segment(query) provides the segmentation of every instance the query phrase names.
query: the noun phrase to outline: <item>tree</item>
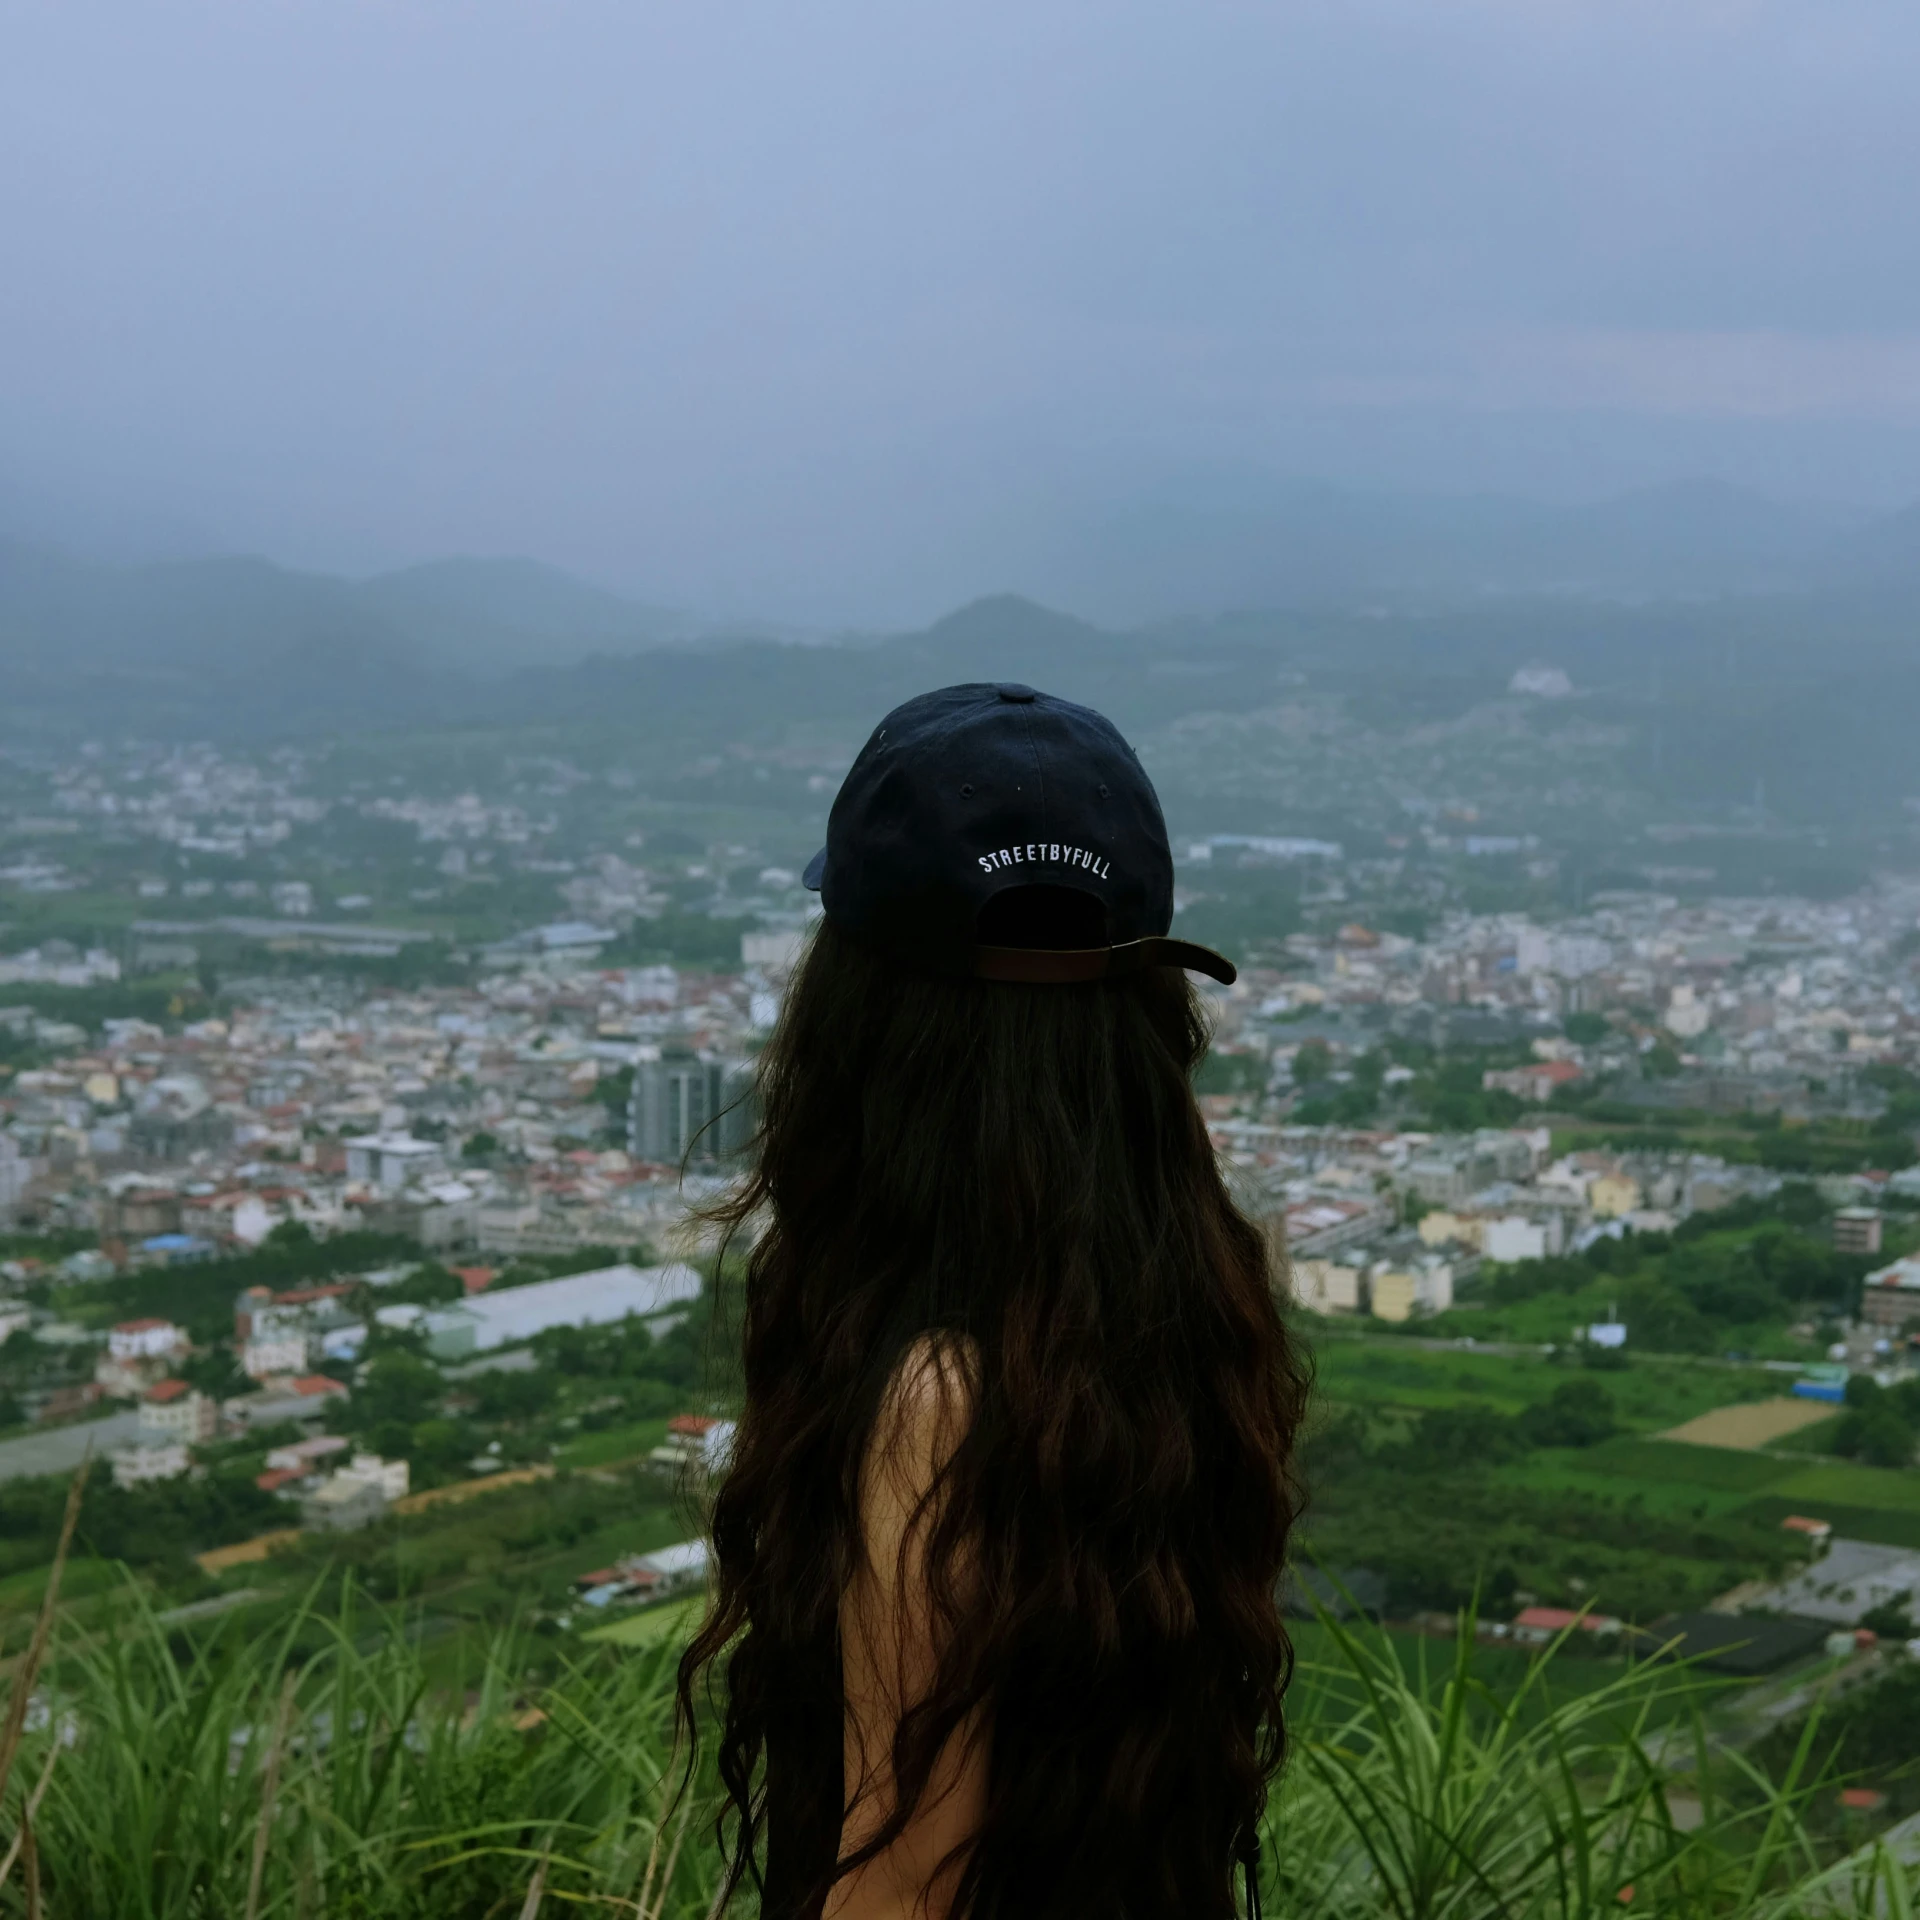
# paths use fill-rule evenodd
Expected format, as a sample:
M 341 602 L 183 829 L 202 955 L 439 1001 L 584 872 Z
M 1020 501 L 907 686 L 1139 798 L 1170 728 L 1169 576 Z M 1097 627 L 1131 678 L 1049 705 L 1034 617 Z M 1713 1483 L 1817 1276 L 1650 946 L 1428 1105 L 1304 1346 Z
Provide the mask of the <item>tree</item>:
M 414 1354 L 394 1351 L 383 1353 L 368 1366 L 366 1374 L 341 1414 L 341 1425 L 362 1431 L 389 1423 L 413 1424 L 438 1412 L 445 1391 L 439 1368 Z
M 1903 1595 L 1896 1601 L 1884 1603 L 1869 1610 L 1861 1616 L 1859 1623 L 1883 1639 L 1904 1641 L 1913 1637 L 1915 1629 L 1910 1614 L 1910 1597 Z
M 458 1301 L 465 1296 L 465 1288 L 460 1279 L 437 1262 L 424 1262 L 384 1291 L 393 1303 L 430 1307 Z
M 1468 1405 L 1423 1411 L 1406 1445 L 1410 1464 L 1424 1471 L 1458 1471 L 1501 1463 L 1522 1453 L 1525 1444 L 1512 1419 L 1483 1407 Z
M 179 1365 L 179 1374 L 193 1387 L 217 1401 L 248 1392 L 255 1385 L 241 1370 L 230 1347 L 223 1345 L 197 1350 Z
M 1613 1398 L 1597 1380 L 1577 1379 L 1559 1384 L 1547 1402 L 1528 1406 L 1516 1419 L 1521 1436 L 1531 1445 L 1545 1447 L 1589 1447 L 1607 1439 L 1617 1430 Z
M 1833 1445 L 1835 1452 L 1871 1465 L 1899 1468 L 1911 1464 L 1916 1444 L 1915 1429 L 1903 1412 L 1902 1404 L 1869 1377 L 1858 1374 L 1848 1381 L 1846 1392 L 1848 1411 L 1843 1415 L 1836 1430 Z
M 1332 1070 L 1332 1050 L 1327 1040 L 1315 1038 L 1303 1042 L 1296 1051 L 1292 1063 L 1292 1077 L 1295 1085 L 1303 1087 L 1314 1085 L 1327 1079 Z

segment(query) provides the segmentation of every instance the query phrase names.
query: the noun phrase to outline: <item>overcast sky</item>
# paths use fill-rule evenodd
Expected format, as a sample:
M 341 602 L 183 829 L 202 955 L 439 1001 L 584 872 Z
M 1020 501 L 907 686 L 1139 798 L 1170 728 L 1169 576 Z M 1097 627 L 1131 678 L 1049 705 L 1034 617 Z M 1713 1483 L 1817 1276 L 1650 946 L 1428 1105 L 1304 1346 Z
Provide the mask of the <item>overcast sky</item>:
M 1895 504 L 1920 496 L 1920 11 L 1908 0 L 1039 0 L 0 0 L 0 516 L 25 529 L 90 524 L 360 570 L 448 552 L 529 552 L 663 600 L 819 619 L 913 618 L 997 585 L 1049 526 L 1153 493 L 1265 474 L 1397 489 L 1495 489 L 1572 498 L 1702 473 L 1784 494 Z

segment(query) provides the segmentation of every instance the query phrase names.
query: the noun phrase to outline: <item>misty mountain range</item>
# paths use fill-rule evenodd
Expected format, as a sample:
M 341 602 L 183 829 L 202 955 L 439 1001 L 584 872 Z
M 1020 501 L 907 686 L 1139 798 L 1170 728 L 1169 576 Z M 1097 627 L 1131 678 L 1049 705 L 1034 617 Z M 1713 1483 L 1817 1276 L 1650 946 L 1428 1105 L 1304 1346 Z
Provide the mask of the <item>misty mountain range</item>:
M 1607 600 L 1920 588 L 1920 503 L 1892 516 L 1814 503 L 1786 503 L 1715 481 L 1685 481 L 1573 507 L 1499 497 L 1369 494 L 1239 475 L 1185 482 L 1117 509 L 1073 515 L 979 590 L 1010 589 L 1111 625 L 1268 609 L 1305 610 L 1540 594 Z M 182 558 L 140 565 L 105 565 L 0 533 L 0 659 L 11 665 L 77 664 L 135 671 L 164 660 L 236 667 L 235 651 L 287 642 L 384 650 L 442 670 L 488 675 L 688 640 L 743 626 L 630 599 L 529 559 L 444 559 L 356 581 L 244 557 Z
M 1023 679 L 1107 706 L 1124 725 L 1273 703 L 1277 670 L 1308 672 L 1379 725 L 1413 724 L 1501 694 L 1515 666 L 1540 658 L 1565 666 L 1582 689 L 1675 729 L 1662 763 L 1675 772 L 1696 749 L 1776 791 L 1857 788 L 1859 746 L 1903 764 L 1920 705 L 1920 507 L 1890 517 L 1785 504 L 1699 482 L 1573 509 L 1488 500 L 1390 499 L 1295 487 L 1182 501 L 1096 529 L 1031 572 L 1054 603 L 1094 613 L 1088 622 L 1009 594 L 981 601 L 917 634 L 799 647 L 627 599 L 526 559 L 448 560 L 356 581 L 235 557 L 116 567 L 0 541 L 0 735 L 181 736 L 256 741 L 371 728 L 554 725 L 618 728 L 636 741 L 753 738 L 794 719 L 853 725 L 927 683 L 974 677 Z M 1830 738 L 1831 758 L 1811 759 L 1813 731 Z M 1880 780 L 1856 797 L 1877 808 Z

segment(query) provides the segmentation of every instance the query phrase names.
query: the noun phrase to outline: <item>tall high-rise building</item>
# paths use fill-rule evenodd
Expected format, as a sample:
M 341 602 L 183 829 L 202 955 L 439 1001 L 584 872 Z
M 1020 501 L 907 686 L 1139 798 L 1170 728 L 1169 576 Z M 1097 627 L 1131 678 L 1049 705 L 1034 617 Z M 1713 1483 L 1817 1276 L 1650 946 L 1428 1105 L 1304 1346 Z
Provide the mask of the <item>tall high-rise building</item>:
M 731 1160 L 749 1143 L 755 1124 L 752 1063 L 680 1051 L 639 1062 L 635 1067 L 629 1114 L 628 1147 L 635 1159 L 675 1166 L 690 1158 L 696 1163 Z

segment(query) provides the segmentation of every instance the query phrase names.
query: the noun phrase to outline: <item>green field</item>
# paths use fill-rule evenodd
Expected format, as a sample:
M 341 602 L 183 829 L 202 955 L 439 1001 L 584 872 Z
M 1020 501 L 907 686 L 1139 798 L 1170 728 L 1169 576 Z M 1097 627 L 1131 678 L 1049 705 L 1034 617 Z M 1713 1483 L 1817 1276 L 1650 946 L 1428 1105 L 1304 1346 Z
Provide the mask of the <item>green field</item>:
M 706 1595 L 696 1594 L 677 1601 L 643 1610 L 608 1624 L 588 1630 L 580 1636 L 587 1641 L 634 1649 L 652 1648 L 670 1636 L 683 1639 L 690 1636 L 705 1607 Z
M 1840 1429 L 1842 1414 L 1836 1413 L 1832 1417 L 1765 1442 L 1766 1451 L 1798 1456 L 1832 1454 L 1834 1441 Z
M 1500 1472 L 1532 1486 L 1573 1485 L 1628 1491 L 1668 1506 L 1698 1502 L 1715 1511 L 1731 1511 L 1765 1497 L 1780 1504 L 1782 1510 L 1831 1519 L 1831 1509 L 1896 1516 L 1920 1516 L 1920 1471 L 1879 1468 L 1843 1462 L 1808 1461 L 1767 1451 L 1696 1446 L 1674 1441 L 1620 1438 L 1583 1451 L 1550 1450 Z
M 657 1418 L 586 1434 L 566 1443 L 556 1456 L 557 1465 L 576 1470 L 607 1466 L 639 1460 L 666 1440 L 667 1424 L 666 1418 Z
M 1413 1411 L 1470 1404 L 1509 1414 L 1550 1397 L 1555 1387 L 1578 1373 L 1567 1364 L 1538 1353 L 1501 1354 L 1451 1346 L 1426 1345 L 1390 1335 L 1351 1334 L 1317 1326 L 1311 1332 L 1317 1394 L 1327 1402 Z M 1626 1369 L 1595 1374 L 1604 1385 L 1623 1427 L 1654 1434 L 1720 1406 L 1773 1397 L 1785 1391 L 1784 1377 L 1764 1370 L 1664 1357 L 1636 1358 Z
M 1308 1444 L 1306 1544 L 1333 1565 L 1370 1568 L 1386 1576 L 1396 1613 L 1451 1606 L 1478 1590 L 1495 1611 L 1520 1591 L 1557 1606 L 1584 1600 L 1643 1622 L 1696 1605 L 1745 1580 L 1785 1571 L 1801 1552 L 1779 1523 L 1792 1513 L 1828 1520 L 1842 1536 L 1920 1547 L 1920 1470 L 1891 1470 L 1781 1450 L 1743 1450 L 1684 1443 L 1659 1436 L 1713 1408 L 1779 1396 L 1787 1382 L 1780 1373 L 1704 1360 L 1633 1355 L 1625 1367 L 1592 1370 L 1538 1353 L 1494 1353 L 1341 1330 L 1323 1333 L 1316 1354 L 1318 1411 Z M 1610 1409 L 1613 1434 L 1559 1441 L 1548 1414 L 1570 1394 Z

